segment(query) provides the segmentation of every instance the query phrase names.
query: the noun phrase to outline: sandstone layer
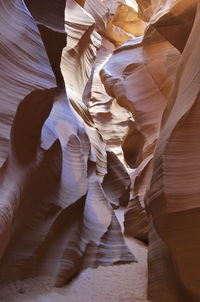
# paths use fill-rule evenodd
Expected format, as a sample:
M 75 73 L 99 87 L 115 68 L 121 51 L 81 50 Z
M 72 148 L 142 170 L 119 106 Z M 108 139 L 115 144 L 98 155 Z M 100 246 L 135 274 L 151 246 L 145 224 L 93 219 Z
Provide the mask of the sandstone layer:
M 90 1 L 85 1 L 83 8 L 73 0 L 66 1 L 42 1 L 29 1 L 13 0 L 8 2 L 0 1 L 1 11 L 1 28 L 6 29 L 1 31 L 1 88 L 1 185 L 0 210 L 1 242 L 0 281 L 4 282 L 42 275 L 52 276 L 58 286 L 65 284 L 83 268 L 119 263 L 136 262 L 135 258 L 126 245 L 112 206 L 120 206 L 120 198 L 128 200 L 128 191 L 130 184 L 129 176 L 113 152 L 108 151 L 106 145 L 94 124 L 87 108 L 83 101 L 84 90 L 90 78 L 97 51 L 101 44 L 101 36 L 96 32 L 105 27 L 109 19 L 108 7 L 102 3 L 102 11 L 95 11 Z M 99 24 L 98 20 L 104 20 L 103 24 Z
M 1 27 L 0 40 L 1 88 L 0 120 L 0 282 L 5 283 L 30 277 L 49 276 L 55 285 L 61 286 L 67 283 L 83 269 L 138 261 L 127 246 L 114 210 L 122 206 L 127 206 L 124 225 L 126 235 L 134 237 L 149 244 L 148 269 L 148 299 L 153 302 L 200 301 L 199 252 L 198 230 L 199 226 L 199 180 L 200 176 L 198 132 L 199 128 L 199 68 L 198 59 L 200 47 L 199 28 L 200 24 L 200 8 L 197 0 L 139 0 L 135 1 L 87 0 L 43 0 L 14 0 L 6 1 L 0 0 Z
M 196 14 L 197 1 L 138 1 L 141 17 L 149 23 L 143 37 L 131 39 L 116 50 L 101 71 L 101 77 L 108 94 L 116 98 L 117 102 L 131 112 L 134 120 L 122 145 L 126 161 L 131 167 L 137 169 L 131 174 L 132 186 L 132 199 L 126 214 L 125 231 L 128 234 L 145 241 L 149 240 L 149 300 L 154 301 L 199 301 L 199 263 L 195 258 L 198 254 L 197 218 L 198 214 L 198 167 L 197 163 L 198 141 L 196 137 L 198 129 L 198 95 L 199 91 L 198 78 L 198 40 L 197 36 L 198 20 L 198 9 Z M 190 162 L 192 155 L 194 166 Z

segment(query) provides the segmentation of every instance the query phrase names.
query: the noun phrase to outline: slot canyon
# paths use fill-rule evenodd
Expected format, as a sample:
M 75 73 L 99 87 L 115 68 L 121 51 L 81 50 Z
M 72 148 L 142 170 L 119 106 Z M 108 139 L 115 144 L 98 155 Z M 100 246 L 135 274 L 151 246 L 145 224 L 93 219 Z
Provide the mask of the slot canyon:
M 200 302 L 200 218 L 197 213 L 200 208 L 200 144 L 198 140 L 200 128 L 200 57 L 200 1 L 194 0 L 0 0 L 0 213 L 0 302 L 7 302 L 182 302 Z

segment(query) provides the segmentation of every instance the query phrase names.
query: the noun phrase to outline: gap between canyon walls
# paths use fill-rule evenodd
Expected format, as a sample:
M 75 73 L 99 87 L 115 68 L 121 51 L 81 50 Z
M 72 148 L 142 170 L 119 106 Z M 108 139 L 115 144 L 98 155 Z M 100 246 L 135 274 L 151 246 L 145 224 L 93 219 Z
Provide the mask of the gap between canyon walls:
M 0 248 L 0 282 L 4 284 L 0 298 L 5 300 L 28 301 L 28 290 L 33 294 L 32 284 L 40 279 L 47 283 L 48 292 L 42 288 L 37 298 L 53 300 L 53 294 L 61 302 L 65 294 L 72 302 L 81 296 L 71 294 L 74 289 L 76 293 L 82 285 L 96 287 L 90 281 L 84 284 L 84 279 L 89 280 L 101 272 L 102 289 L 106 285 L 103 279 L 115 273 L 114 283 L 122 290 L 118 297 L 113 292 L 108 301 L 147 301 L 146 277 L 146 248 L 148 244 L 148 299 L 153 302 L 200 301 L 198 275 L 198 166 L 195 161 L 190 170 L 185 159 L 191 156 L 198 159 L 198 113 L 199 87 L 198 82 L 199 66 L 194 58 L 198 58 L 199 46 L 198 32 L 199 20 L 199 11 L 196 0 L 164 0 L 128 1 L 129 6 L 122 0 L 115 1 L 107 0 L 64 1 L 12 0 L 8 3 L 0 0 L 1 28 L 6 28 L 0 35 L 1 46 L 0 59 L 2 66 L 1 88 L 0 135 L 0 237 L 2 244 Z M 130 272 L 130 277 L 134 284 L 134 288 L 120 287 L 127 268 Z M 107 298 L 106 291 L 95 296 L 96 302 Z M 184 171 L 190 171 L 193 191 L 185 183 L 191 182 Z M 93 299 L 93 292 L 88 298 L 83 289 L 81 293 L 89 301 Z M 190 143 L 183 149 L 183 144 L 186 140 Z M 55 291 L 52 286 L 64 287 Z M 9 295 L 8 290 L 14 286 L 14 290 Z

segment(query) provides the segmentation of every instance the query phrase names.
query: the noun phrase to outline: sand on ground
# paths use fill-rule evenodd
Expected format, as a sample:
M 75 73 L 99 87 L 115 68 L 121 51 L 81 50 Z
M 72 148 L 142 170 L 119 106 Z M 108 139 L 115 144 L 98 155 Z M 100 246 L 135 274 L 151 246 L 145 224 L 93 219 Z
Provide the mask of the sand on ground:
M 130 249 L 136 256 L 139 262 L 137 263 L 126 264 L 103 267 L 101 266 L 96 269 L 92 269 L 90 268 L 83 271 L 66 286 L 61 288 L 54 288 L 52 285 L 52 280 L 48 277 L 43 277 L 19 281 L 6 285 L 0 285 L 0 301 L 3 302 L 135 302 L 139 301 L 143 302 L 148 301 L 146 297 L 147 293 L 147 247 L 141 242 L 135 239 L 125 238 Z M 115 211 L 123 230 L 123 209 Z

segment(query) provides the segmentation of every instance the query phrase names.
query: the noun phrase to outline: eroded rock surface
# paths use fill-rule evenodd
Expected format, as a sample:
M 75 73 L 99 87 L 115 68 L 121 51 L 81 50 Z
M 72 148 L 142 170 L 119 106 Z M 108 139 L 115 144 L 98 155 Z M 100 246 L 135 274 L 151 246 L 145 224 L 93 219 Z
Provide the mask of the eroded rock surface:
M 99 20 L 104 14 L 99 16 L 88 1 L 82 7 L 74 1 L 44 1 L 41 7 L 39 1 L 26 1 L 27 8 L 22 0 L 13 0 L 8 2 L 1 1 L 1 26 L 7 30 L 1 30 L 1 58 L 2 70 L 1 85 L 2 89 L 1 100 L 1 165 L 0 211 L 1 241 L 0 281 L 4 282 L 42 275 L 52 276 L 58 286 L 66 283 L 83 268 L 118 263 L 136 262 L 135 258 L 126 245 L 112 206 L 119 206 L 121 197 L 125 194 L 128 202 L 130 181 L 126 171 L 114 154 L 107 153 L 106 145 L 94 124 L 82 97 L 91 73 L 97 51 L 101 44 L 101 36 L 97 33 Z M 108 180 L 111 173 L 111 182 Z M 115 172 L 120 168 L 120 173 Z
M 101 72 L 101 77 L 108 93 L 116 98 L 117 102 L 131 112 L 132 116 L 132 121 L 128 132 L 122 145 L 125 158 L 130 167 L 137 169 L 131 173 L 132 183 L 132 201 L 130 204 L 130 211 L 127 212 L 126 228 L 125 233 L 141 238 L 137 233 L 138 225 L 141 233 L 141 228 L 138 224 L 136 211 L 131 210 L 132 206 L 135 207 L 138 202 L 141 204 L 141 211 L 144 206 L 144 195 L 151 178 L 152 165 L 151 162 L 155 146 L 159 133 L 162 114 L 167 102 L 167 98 L 174 79 L 176 67 L 180 55 L 176 49 L 167 41 L 163 39 L 157 31 L 155 31 L 153 41 L 149 40 L 146 36 L 129 40 L 115 51 L 113 55 L 104 66 Z M 146 218 L 144 218 L 146 222 L 142 220 L 145 225 L 143 237 L 145 236 L 147 241 L 147 231 Z M 132 212 L 133 218 L 129 217 Z
M 18 0 L 0 1 L 1 27 L 0 39 L 1 89 L 0 124 L 0 283 L 37 276 L 48 275 L 58 287 L 67 283 L 82 269 L 137 261 L 126 245 L 114 210 L 120 206 L 127 206 L 125 217 L 125 234 L 149 243 L 149 259 L 148 296 L 151 302 L 200 301 L 198 218 L 199 201 L 199 146 L 198 142 L 199 120 L 199 66 L 198 61 L 200 46 L 199 35 L 200 7 L 196 0 L 140 0 L 134 1 L 88 0 L 26 1 Z
M 131 174 L 132 186 L 132 199 L 126 214 L 125 230 L 127 234 L 143 240 L 147 240 L 148 229 L 150 225 L 149 242 L 149 298 L 153 301 L 200 301 L 198 269 L 199 265 L 194 254 L 198 255 L 198 237 L 196 233 L 198 210 L 198 165 L 191 166 L 189 158 L 191 153 L 194 163 L 197 159 L 198 144 L 194 134 L 198 129 L 198 123 L 196 119 L 198 112 L 198 73 L 197 54 L 198 44 L 197 31 L 199 17 L 196 13 L 197 1 L 155 1 L 147 2 L 137 1 L 140 9 L 140 15 L 148 22 L 144 37 L 130 40 L 117 49 L 101 71 L 101 77 L 106 89 L 107 93 L 116 98 L 117 102 L 131 112 L 134 120 L 124 141 L 123 148 L 125 158 L 130 166 L 137 169 Z M 144 197 L 146 193 L 145 206 L 148 212 L 148 218 L 145 213 L 144 204 Z

